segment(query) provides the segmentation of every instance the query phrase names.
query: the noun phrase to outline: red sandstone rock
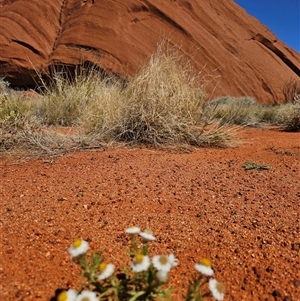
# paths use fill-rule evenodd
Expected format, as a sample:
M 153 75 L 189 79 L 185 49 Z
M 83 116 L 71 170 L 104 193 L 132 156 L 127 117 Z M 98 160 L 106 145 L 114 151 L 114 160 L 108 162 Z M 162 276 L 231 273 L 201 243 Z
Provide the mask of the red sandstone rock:
M 86 62 L 92 62 L 105 70 L 122 76 L 133 75 L 138 69 L 156 49 L 158 43 L 165 38 L 170 40 L 170 44 L 179 46 L 181 50 L 194 64 L 197 70 L 203 74 L 212 76 L 208 91 L 214 91 L 214 95 L 230 95 L 234 96 L 249 95 L 256 97 L 258 101 L 267 103 L 280 102 L 284 100 L 282 89 L 285 82 L 291 78 L 299 79 L 300 73 L 300 54 L 293 50 L 277 39 L 275 35 L 257 20 L 248 14 L 232 0 L 191 0 L 187 1 L 179 0 L 125 0 L 75 0 L 71 1 L 55 0 L 42 2 L 35 0 L 29 2 L 0 0 L 0 76 L 4 76 L 14 85 L 35 85 L 36 73 L 48 74 L 51 65 L 65 65 L 74 66 Z

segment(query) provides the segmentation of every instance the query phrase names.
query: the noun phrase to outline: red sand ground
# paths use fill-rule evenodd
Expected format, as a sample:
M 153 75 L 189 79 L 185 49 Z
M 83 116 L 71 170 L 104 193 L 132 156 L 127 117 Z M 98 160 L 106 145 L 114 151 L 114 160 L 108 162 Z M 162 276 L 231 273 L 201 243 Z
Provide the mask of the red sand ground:
M 69 257 L 67 250 L 74 238 L 81 237 L 89 241 L 92 250 L 103 250 L 107 260 L 112 261 L 118 266 L 130 262 L 125 250 L 128 241 L 123 229 L 134 224 L 142 228 L 151 227 L 157 239 L 151 245 L 151 254 L 174 253 L 181 264 L 172 271 L 171 285 L 175 287 L 173 300 L 183 300 L 181 295 L 186 289 L 189 279 L 197 273 L 192 266 L 203 257 L 208 257 L 212 260 L 216 278 L 226 284 L 226 300 L 246 301 L 267 300 L 300 301 L 300 206 L 299 170 L 300 140 L 299 133 L 285 133 L 277 130 L 247 129 L 242 135 L 247 141 L 234 149 L 197 149 L 189 153 L 183 153 L 141 148 L 128 148 L 72 153 L 60 157 L 26 160 L 21 157 L 1 157 L 1 254 L 1 300 L 50 300 L 57 288 L 76 288 L 79 283 L 79 269 Z M 242 166 L 245 160 L 272 166 L 270 170 L 245 170 Z

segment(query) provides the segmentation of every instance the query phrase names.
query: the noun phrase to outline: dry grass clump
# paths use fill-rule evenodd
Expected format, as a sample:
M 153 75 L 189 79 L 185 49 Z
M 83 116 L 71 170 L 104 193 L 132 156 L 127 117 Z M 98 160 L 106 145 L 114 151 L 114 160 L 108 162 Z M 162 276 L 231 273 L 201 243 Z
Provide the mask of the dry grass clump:
M 43 154 L 52 155 L 76 148 L 82 144 L 82 138 L 72 136 L 62 135 L 51 130 L 49 126 L 43 125 L 41 117 L 37 114 L 40 103 L 44 99 L 31 99 L 26 94 L 21 91 L 15 91 L 9 88 L 8 83 L 2 80 L 0 83 L 0 152 L 4 152 L 23 151 L 31 154 L 38 155 Z
M 87 104 L 93 101 L 99 91 L 98 86 L 102 75 L 93 69 L 87 72 L 82 69 L 77 69 L 74 78 L 71 79 L 67 71 L 54 72 L 52 82 L 48 85 L 44 83 L 43 90 L 43 96 L 36 106 L 36 116 L 40 119 L 43 124 L 50 125 L 72 126 L 79 125 L 82 112 Z
M 288 131 L 299 131 L 300 127 L 300 104 L 299 97 L 296 93 L 294 101 L 283 104 L 267 105 L 257 103 L 252 97 L 235 97 L 225 96 L 214 99 L 207 103 L 207 110 L 217 118 L 221 124 L 235 124 L 245 126 L 277 125 Z
M 149 65 L 142 69 L 135 77 L 131 79 L 123 93 L 124 101 L 124 116 L 119 127 L 120 138 L 129 141 L 135 141 L 148 144 L 178 143 L 197 144 L 201 144 L 200 139 L 204 125 L 201 119 L 203 116 L 203 105 L 205 95 L 201 87 L 197 86 L 197 78 L 189 74 L 189 70 L 179 64 L 177 56 L 164 54 L 160 49 L 158 53 L 151 57 Z
M 0 149 L 5 149 L 3 150 L 11 149 L 14 145 L 18 145 L 22 140 L 23 131 L 30 122 L 32 117 L 31 112 L 31 106 L 30 102 L 26 102 L 22 99 L 21 95 L 9 89 L 8 83 L 2 80 L 0 82 L 0 145 Z
M 278 110 L 278 123 L 282 126 L 285 131 L 292 132 L 296 132 L 300 131 L 300 94 L 296 94 L 294 95 L 294 99 L 293 101 L 280 106 Z
M 21 93 L 7 92 L 8 88 L 5 82 L 1 81 L 0 90 L 0 133 L 2 138 L 0 148 L 7 150 L 15 148 L 21 145 L 28 148 L 36 147 L 44 152 L 52 154 L 59 152 L 81 147 L 92 147 L 104 143 L 123 143 L 132 145 L 141 144 L 160 147 L 205 146 L 226 146 L 232 143 L 232 128 L 219 124 L 205 105 L 205 95 L 199 76 L 195 76 L 188 64 L 182 64 L 182 60 L 175 51 L 164 52 L 160 45 L 157 52 L 151 58 L 149 64 L 142 68 L 139 73 L 125 83 L 110 77 L 105 77 L 94 69 L 90 70 L 82 69 L 70 80 L 66 73 L 60 72 L 55 73 L 51 84 L 42 86 L 43 92 L 39 98 L 32 100 L 24 99 Z M 76 135 L 63 135 L 52 130 L 53 126 L 67 127 L 74 126 L 78 129 Z
M 148 65 L 144 68 L 133 78 L 129 82 L 122 94 L 123 98 L 123 115 L 117 128 L 117 135 L 121 140 L 140 143 L 156 145 L 169 144 L 184 144 L 201 146 L 205 144 L 220 145 L 227 142 L 227 133 L 224 132 L 224 139 L 218 139 L 217 144 L 215 139 L 211 139 L 214 134 L 221 137 L 218 126 L 208 129 L 212 117 L 206 115 L 204 104 L 205 94 L 200 84 L 200 78 L 194 76 L 188 64 L 182 65 L 180 62 L 180 58 L 175 52 L 167 53 L 163 52 L 162 48 L 158 48 L 157 53 L 152 56 Z
M 283 111 L 281 115 L 282 121 L 283 126 L 286 131 L 290 131 L 295 132 L 300 131 L 300 82 L 292 78 L 286 82 L 283 88 L 283 94 L 285 95 L 285 99 L 287 103 L 287 109 Z
M 85 128 L 92 132 L 96 131 L 98 136 L 105 141 L 115 140 L 131 144 L 142 144 L 158 146 L 175 145 L 192 145 L 199 146 L 208 145 L 219 146 L 226 145 L 230 139 L 230 133 L 224 128 L 220 128 L 217 124 L 211 125 L 211 116 L 206 115 L 204 103 L 205 94 L 202 88 L 200 78 L 192 74 L 189 64 L 182 65 L 176 52 L 165 53 L 160 46 L 157 52 L 152 56 L 148 65 L 140 70 L 137 75 L 130 79 L 125 87 L 115 86 L 106 86 L 95 102 L 87 106 L 83 116 Z
M 122 119 L 118 127 L 118 135 L 122 140 L 138 142 L 157 145 L 168 143 L 179 143 L 201 145 L 201 135 L 206 124 L 202 122 L 203 113 L 203 106 L 205 94 L 198 83 L 199 79 L 191 74 L 189 69 L 179 64 L 178 57 L 175 55 L 163 53 L 160 49 L 151 59 L 149 65 L 142 69 L 135 77 L 131 79 L 126 88 L 123 92 L 124 108 Z
M 289 103 L 293 103 L 297 97 L 299 94 L 300 96 L 300 81 L 293 78 L 291 78 L 287 81 L 286 81 L 283 87 L 283 90 L 282 90 L 285 97 L 285 102 Z
M 219 120 L 221 124 L 235 124 L 243 126 L 260 126 L 263 124 L 270 124 L 274 125 L 279 123 L 278 111 L 280 106 L 276 105 L 266 105 L 258 103 L 256 101 L 254 98 L 246 96 L 242 97 L 236 97 L 225 96 L 214 99 L 206 104 L 209 110 L 214 112 L 214 116 Z
M 257 121 L 256 115 L 259 108 L 259 104 L 251 97 L 236 97 L 225 96 L 216 98 L 207 103 L 207 107 L 210 112 L 223 124 L 235 124 L 248 126 L 251 125 L 256 125 Z
M 115 134 L 116 130 L 115 129 L 119 123 L 119 121 L 122 117 L 123 112 L 122 111 L 124 106 L 123 102 L 122 89 L 123 91 L 122 83 L 117 81 L 112 81 L 108 78 L 97 81 L 95 92 L 93 99 L 89 102 L 81 112 L 80 121 L 83 131 L 87 134 L 96 136 L 98 140 L 108 141 L 112 140 L 116 140 Z

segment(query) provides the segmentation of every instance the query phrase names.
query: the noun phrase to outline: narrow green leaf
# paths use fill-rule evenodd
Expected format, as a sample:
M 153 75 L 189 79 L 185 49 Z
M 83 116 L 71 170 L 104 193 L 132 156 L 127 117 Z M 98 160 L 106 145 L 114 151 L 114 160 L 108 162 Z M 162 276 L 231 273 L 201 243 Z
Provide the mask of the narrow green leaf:
M 141 292 L 134 293 L 136 294 L 127 301 L 133 301 L 137 300 L 140 296 L 144 295 L 146 293 L 143 291 L 139 291 Z

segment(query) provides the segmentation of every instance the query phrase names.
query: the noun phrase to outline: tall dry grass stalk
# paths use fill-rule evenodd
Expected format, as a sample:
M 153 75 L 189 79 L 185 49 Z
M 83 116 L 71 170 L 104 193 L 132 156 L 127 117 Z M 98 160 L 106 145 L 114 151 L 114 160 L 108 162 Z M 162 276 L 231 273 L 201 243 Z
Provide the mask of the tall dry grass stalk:
M 99 139 L 106 141 L 120 141 L 130 144 L 142 144 L 158 146 L 192 145 L 199 146 L 208 145 L 219 146 L 226 145 L 230 139 L 231 134 L 224 127 L 220 128 L 216 122 L 213 127 L 209 127 L 212 118 L 206 114 L 204 103 L 205 97 L 200 77 L 195 75 L 188 64 L 182 64 L 181 59 L 176 51 L 165 52 L 161 44 L 157 51 L 150 59 L 149 63 L 138 72 L 136 76 L 130 79 L 125 87 L 105 85 L 97 96 L 96 101 L 87 106 L 83 116 L 83 126 L 89 132 L 96 132 Z
M 43 93 L 43 97 L 36 104 L 36 114 L 43 124 L 50 125 L 73 126 L 77 126 L 79 125 L 82 112 L 89 103 L 94 101 L 99 91 L 99 84 L 101 84 L 101 79 L 102 75 L 94 69 L 88 70 L 88 71 L 82 68 L 75 69 L 75 74 L 71 79 L 67 71 L 54 72 L 52 82 L 48 85 L 44 82 Z
M 214 113 L 210 112 L 205 104 L 205 94 L 200 76 L 193 73 L 191 66 L 183 61 L 176 51 L 172 49 L 165 52 L 161 44 L 157 51 L 150 59 L 149 63 L 145 66 L 132 78 L 125 83 L 110 77 L 105 77 L 94 69 L 77 73 L 72 80 L 62 72 L 56 72 L 50 85 L 44 83 L 43 92 L 40 98 L 26 102 L 12 94 L 6 94 L 7 87 L 3 83 L 0 93 L 1 104 L 0 109 L 0 131 L 4 139 L 0 143 L 0 148 L 9 150 L 20 145 L 30 148 L 35 147 L 48 154 L 52 154 L 73 149 L 88 147 L 96 147 L 103 144 L 119 143 L 131 145 L 141 144 L 159 147 L 206 146 L 226 146 L 233 143 L 233 129 L 219 123 L 215 118 Z M 76 135 L 63 135 L 50 129 L 54 126 L 74 126 L 78 129 Z

